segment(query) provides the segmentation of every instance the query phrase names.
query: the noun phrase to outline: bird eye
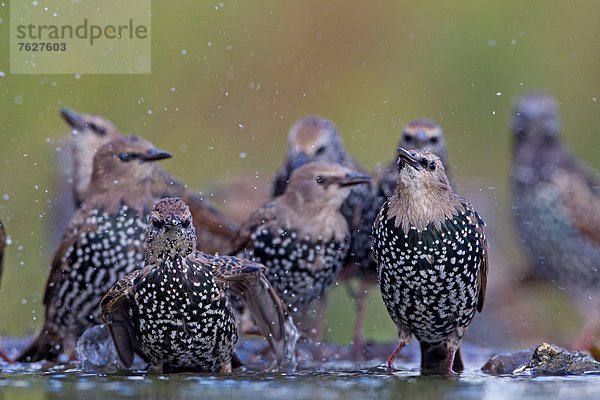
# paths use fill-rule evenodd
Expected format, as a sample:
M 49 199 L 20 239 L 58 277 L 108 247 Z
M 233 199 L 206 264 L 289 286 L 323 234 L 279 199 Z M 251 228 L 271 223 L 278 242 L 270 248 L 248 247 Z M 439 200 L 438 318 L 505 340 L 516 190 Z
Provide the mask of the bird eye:
M 434 171 L 436 168 L 436 163 L 434 161 L 430 161 L 428 166 L 429 170 Z
M 326 149 L 324 149 L 326 148 L 322 146 L 320 147 L 316 150 L 315 155 L 318 156 L 324 153 Z
M 128 162 L 133 160 L 139 158 L 140 155 L 136 153 L 120 153 L 119 155 L 119 159 L 124 162 Z
M 87 124 L 94 132 L 100 136 L 104 136 L 106 133 L 106 132 L 105 128 L 99 126 L 94 123 Z
M 326 178 L 320 175 L 316 177 L 316 181 L 317 183 L 322 185 L 323 184 L 326 182 Z
M 430 139 L 430 143 L 433 144 L 437 144 L 439 142 L 439 138 L 434 136 L 435 137 L 431 137 Z
M 404 133 L 404 141 L 408 143 L 409 142 L 411 142 L 413 138 L 410 134 L 406 133 L 405 135 Z

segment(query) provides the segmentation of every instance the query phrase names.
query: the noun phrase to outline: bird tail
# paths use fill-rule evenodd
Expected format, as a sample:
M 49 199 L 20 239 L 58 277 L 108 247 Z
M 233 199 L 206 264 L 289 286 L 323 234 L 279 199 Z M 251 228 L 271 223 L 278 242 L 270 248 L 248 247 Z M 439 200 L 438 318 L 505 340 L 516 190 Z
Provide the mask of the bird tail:
M 20 362 L 35 362 L 43 360 L 54 361 L 57 359 L 61 352 L 61 348 L 60 341 L 56 340 L 55 335 L 51 334 L 48 329 L 43 329 L 40 333 L 21 354 L 17 357 L 15 361 Z
M 431 344 L 424 342 L 420 342 L 421 352 L 421 372 L 425 374 L 449 374 L 453 372 L 453 367 L 458 370 L 462 370 L 462 359 L 460 355 L 460 351 L 456 351 L 457 356 L 455 359 L 455 351 L 448 347 L 448 343 Z

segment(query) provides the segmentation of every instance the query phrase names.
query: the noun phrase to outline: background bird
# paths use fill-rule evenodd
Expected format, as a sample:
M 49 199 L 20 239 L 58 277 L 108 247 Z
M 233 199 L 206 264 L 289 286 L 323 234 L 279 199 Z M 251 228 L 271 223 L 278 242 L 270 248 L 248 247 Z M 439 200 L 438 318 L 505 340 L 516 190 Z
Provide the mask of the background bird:
M 37 361 L 43 359 L 54 360 L 62 351 L 74 360 L 76 341 L 85 329 L 100 322 L 98 306 L 101 298 L 112 285 L 128 273 L 141 267 L 143 259 L 143 237 L 147 216 L 154 202 L 154 197 L 151 191 L 155 161 L 171 157 L 169 153 L 155 148 L 150 142 L 135 136 L 124 136 L 101 147 L 95 156 L 92 176 L 88 187 L 82 198 L 82 203 L 73 218 L 54 257 L 43 300 L 46 309 L 44 323 L 41 333 L 19 357 L 17 361 Z
M 591 346 L 600 326 L 600 222 L 600 182 L 594 174 L 583 166 L 566 148 L 560 138 L 560 125 L 557 100 L 542 92 L 533 92 L 524 95 L 515 102 L 513 116 L 513 160 L 512 183 L 516 226 L 520 242 L 528 257 L 531 265 L 538 275 L 567 290 L 581 308 L 585 323 L 579 336 L 572 345 L 573 349 L 584 350 Z
M 323 296 L 341 269 L 350 245 L 350 230 L 347 222 L 340 210 L 343 202 L 347 200 L 353 185 L 369 183 L 369 176 L 361 173 L 353 172 L 349 168 L 336 164 L 315 161 L 302 166 L 293 172 L 284 193 L 254 211 L 240 229 L 240 235 L 234 244 L 239 256 L 260 262 L 268 267 L 267 277 L 291 311 L 298 312 L 305 311 L 307 305 L 314 300 Z
M 102 316 L 108 325 L 122 360 L 127 367 L 131 366 L 135 352 L 154 365 L 170 370 L 195 370 L 217 372 L 231 372 L 233 354 L 238 335 L 235 314 L 227 299 L 226 289 L 231 289 L 236 293 L 244 296 L 278 358 L 281 359 L 286 351 L 286 308 L 275 293 L 262 273 L 264 266 L 234 257 L 215 257 L 196 251 L 195 230 L 189 208 L 181 199 L 167 198 L 157 203 L 151 212 L 145 237 L 146 259 L 144 267 L 126 276 L 109 291 L 101 302 Z
M 459 347 L 465 330 L 472 320 L 476 311 L 481 311 L 484 303 L 488 267 L 487 256 L 487 245 L 483 230 L 483 222 L 471 205 L 455 194 L 445 174 L 443 165 L 438 157 L 427 150 L 417 150 L 409 151 L 399 148 L 397 187 L 395 192 L 384 204 L 377 217 L 373 232 L 373 245 L 382 297 L 388 311 L 398 329 L 399 345 L 387 362 L 389 367 L 400 350 L 414 335 L 421 344 L 421 368 L 423 372 L 442 373 L 451 372 L 455 353 Z
M 300 119 L 291 127 L 288 136 L 288 149 L 282 165 L 276 175 L 273 185 L 273 196 L 281 195 L 287 186 L 292 172 L 306 163 L 316 161 L 323 161 L 340 164 L 358 172 L 366 171 L 345 149 L 342 138 L 335 124 L 326 118 L 318 116 L 309 116 Z M 370 249 L 371 245 L 370 234 L 373 218 L 370 223 L 364 224 L 365 213 L 369 212 L 369 206 L 373 202 L 372 191 L 369 185 L 360 185 L 351 189 L 351 193 L 342 205 L 341 210 L 350 228 L 351 234 L 350 250 L 346 259 L 345 266 L 340 278 L 346 282 L 349 293 L 355 300 L 357 312 L 354 331 L 360 334 L 353 334 L 353 342 L 356 348 L 362 348 L 363 343 L 362 334 L 362 323 L 365 309 L 366 295 L 365 273 L 372 264 Z M 326 306 L 326 298 L 322 298 L 318 315 L 318 325 L 323 324 L 324 313 Z M 349 280 L 356 276 L 360 281 L 358 292 L 352 289 Z
M 156 168 L 152 176 L 152 192 L 156 200 L 171 196 L 180 197 L 188 204 L 193 215 L 196 224 L 198 244 L 199 248 L 210 253 L 226 253 L 231 250 L 230 246 L 239 226 L 234 221 L 223 214 L 199 193 L 191 191 L 162 168 Z M 63 108 L 60 113 L 73 131 L 69 141 L 73 156 L 73 188 L 75 203 L 79 204 L 90 182 L 92 171 L 93 157 L 97 149 L 104 144 L 114 139 L 122 136 L 111 122 L 104 118 L 96 115 L 79 114 L 72 110 Z

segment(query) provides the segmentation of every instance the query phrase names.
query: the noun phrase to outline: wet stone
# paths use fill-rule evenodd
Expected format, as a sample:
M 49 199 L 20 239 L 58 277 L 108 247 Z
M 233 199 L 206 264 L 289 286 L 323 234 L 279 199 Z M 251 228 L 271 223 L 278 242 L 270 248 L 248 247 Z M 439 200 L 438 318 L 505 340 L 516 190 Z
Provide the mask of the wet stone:
M 585 373 L 600 373 L 600 362 L 595 361 L 590 355 L 580 352 L 571 352 L 561 347 L 545 343 L 537 347 L 529 363 L 516 370 L 515 373 L 558 376 L 563 375 L 579 375 Z
M 553 376 L 576 375 L 595 373 L 600 374 L 600 362 L 595 361 L 593 357 L 587 354 L 580 352 L 571 352 L 561 347 L 547 343 L 543 343 L 534 349 L 528 349 L 498 354 L 490 358 L 482 368 L 483 372 L 494 374 L 537 375 Z
M 512 374 L 514 370 L 528 363 L 532 358 L 535 348 L 528 348 L 530 349 L 525 349 L 506 352 L 496 354 L 489 359 L 483 366 L 481 370 L 486 373 L 493 374 Z

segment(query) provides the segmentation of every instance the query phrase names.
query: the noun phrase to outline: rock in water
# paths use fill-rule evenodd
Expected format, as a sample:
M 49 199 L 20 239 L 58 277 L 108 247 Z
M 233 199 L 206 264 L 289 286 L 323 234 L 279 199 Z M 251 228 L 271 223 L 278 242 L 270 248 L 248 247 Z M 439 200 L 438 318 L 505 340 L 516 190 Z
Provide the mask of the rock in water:
M 76 352 L 78 359 L 81 361 L 83 370 L 118 369 L 121 364 L 108 328 L 103 324 L 99 324 L 87 329 L 77 342 Z
M 518 368 L 523 366 L 529 362 L 532 358 L 535 348 L 528 348 L 530 349 L 515 350 L 515 351 L 499 353 L 493 356 L 485 363 L 481 369 L 483 372 L 491 374 L 510 374 Z
M 514 373 L 518 373 L 559 376 L 566 375 L 579 375 L 585 373 L 600 373 L 600 362 L 595 361 L 590 355 L 580 352 L 569 352 L 568 350 L 552 344 L 543 343 L 536 348 L 530 361 L 526 364 L 514 371 Z

